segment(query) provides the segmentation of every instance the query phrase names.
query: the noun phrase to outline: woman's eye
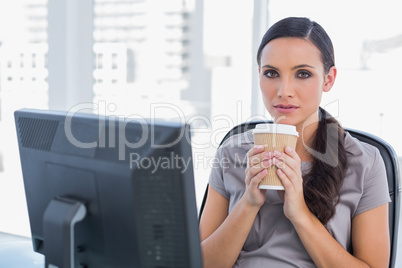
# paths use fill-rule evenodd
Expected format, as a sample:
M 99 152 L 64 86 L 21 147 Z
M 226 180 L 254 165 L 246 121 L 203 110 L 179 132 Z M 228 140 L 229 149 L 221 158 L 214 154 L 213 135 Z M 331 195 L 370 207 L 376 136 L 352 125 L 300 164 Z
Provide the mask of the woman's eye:
M 307 78 L 311 77 L 311 73 L 306 71 L 301 71 L 297 73 L 297 77 L 300 78 L 304 79 Z
M 279 76 L 279 75 L 276 71 L 272 70 L 268 70 L 263 74 L 267 77 L 270 78 L 274 78 Z

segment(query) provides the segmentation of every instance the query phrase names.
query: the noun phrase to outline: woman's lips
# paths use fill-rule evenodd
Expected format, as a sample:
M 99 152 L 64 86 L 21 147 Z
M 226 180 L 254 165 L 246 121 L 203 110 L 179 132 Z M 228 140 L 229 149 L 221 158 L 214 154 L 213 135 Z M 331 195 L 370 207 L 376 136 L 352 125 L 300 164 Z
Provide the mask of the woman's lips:
M 274 106 L 280 114 L 281 113 L 286 114 L 291 113 L 298 109 L 299 107 L 295 105 L 286 104 L 288 105 L 281 104 L 277 104 L 279 105 L 274 105 Z

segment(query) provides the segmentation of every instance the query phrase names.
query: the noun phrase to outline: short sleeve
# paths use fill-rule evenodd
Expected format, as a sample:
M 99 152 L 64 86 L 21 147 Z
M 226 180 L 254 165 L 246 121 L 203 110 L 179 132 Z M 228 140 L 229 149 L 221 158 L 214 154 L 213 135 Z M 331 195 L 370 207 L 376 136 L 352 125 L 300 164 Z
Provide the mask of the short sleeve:
M 210 174 L 209 181 L 209 185 L 220 194 L 225 198 L 229 200 L 230 196 L 225 187 L 223 177 L 223 171 L 224 167 L 222 166 L 224 163 L 222 156 L 222 148 L 219 148 L 212 162 L 211 172 Z
M 364 179 L 363 192 L 356 211 L 354 215 L 355 216 L 359 214 L 387 203 L 391 201 L 389 194 L 387 177 L 386 174 L 385 165 L 378 149 L 375 148 L 375 151 L 372 168 L 371 169 Z

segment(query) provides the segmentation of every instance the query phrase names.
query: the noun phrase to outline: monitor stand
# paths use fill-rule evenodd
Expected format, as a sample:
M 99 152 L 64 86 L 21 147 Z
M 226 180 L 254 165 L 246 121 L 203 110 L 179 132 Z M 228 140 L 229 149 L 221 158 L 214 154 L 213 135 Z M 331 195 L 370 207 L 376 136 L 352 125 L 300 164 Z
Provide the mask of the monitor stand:
M 74 241 L 74 227 L 76 223 L 84 219 L 87 213 L 85 205 L 78 201 L 63 197 L 58 197 L 51 200 L 44 213 L 43 229 L 44 241 L 45 268 L 74 268 L 75 262 L 74 254 L 75 250 Z

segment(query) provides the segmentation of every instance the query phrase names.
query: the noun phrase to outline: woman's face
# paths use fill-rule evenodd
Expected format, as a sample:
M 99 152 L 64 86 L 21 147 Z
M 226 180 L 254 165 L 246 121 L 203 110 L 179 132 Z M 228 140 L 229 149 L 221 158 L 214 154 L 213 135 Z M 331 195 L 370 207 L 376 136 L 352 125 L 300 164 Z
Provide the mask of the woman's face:
M 299 38 L 279 38 L 271 41 L 263 48 L 261 56 L 261 65 L 259 69 L 260 87 L 262 94 L 265 107 L 277 123 L 294 125 L 300 129 L 308 118 L 313 115 L 318 119 L 318 108 L 320 104 L 322 93 L 330 90 L 334 82 L 336 75 L 336 70 L 333 66 L 327 74 L 324 71 L 324 66 L 321 58 L 321 54 L 317 47 L 309 41 Z

